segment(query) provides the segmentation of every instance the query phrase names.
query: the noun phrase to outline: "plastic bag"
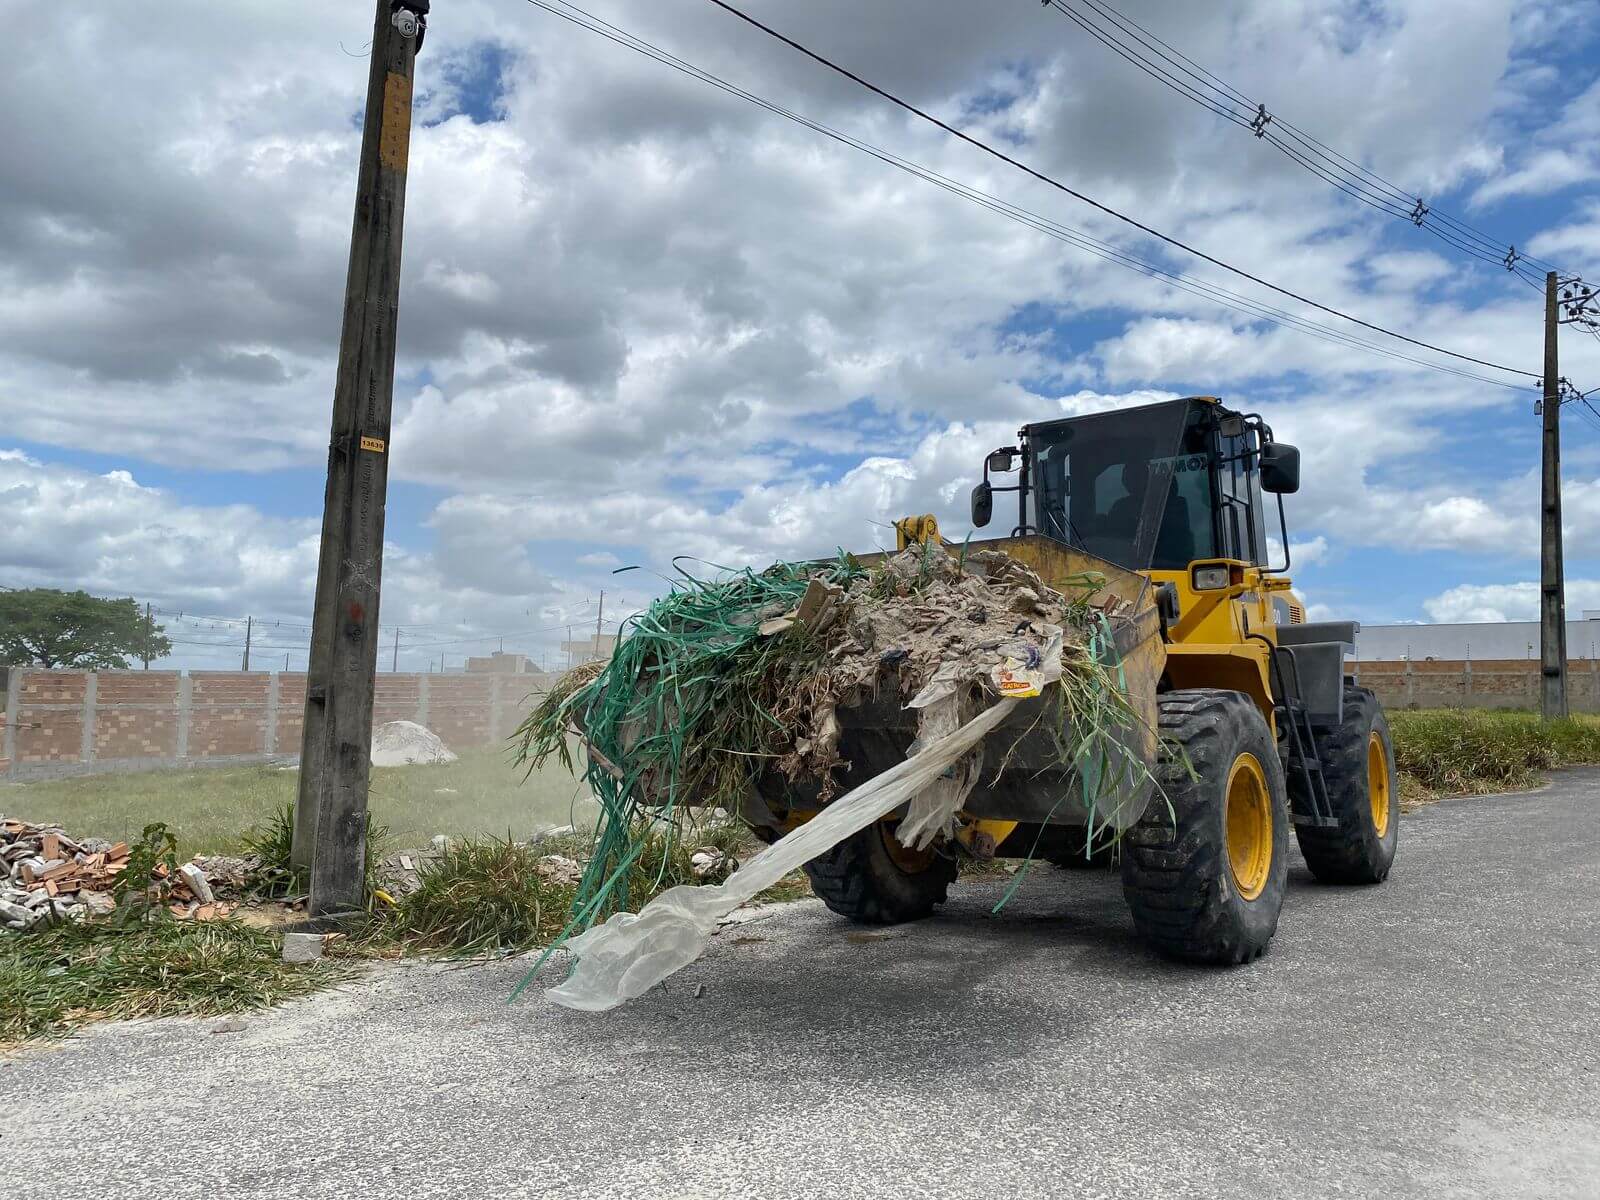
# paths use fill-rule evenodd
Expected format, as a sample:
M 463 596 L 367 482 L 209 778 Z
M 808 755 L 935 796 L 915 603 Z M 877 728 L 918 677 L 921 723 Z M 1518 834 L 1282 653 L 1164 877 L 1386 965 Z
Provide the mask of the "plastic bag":
M 638 996 L 701 956 L 722 918 L 794 870 L 895 809 L 929 786 L 1000 724 L 1018 701 L 1004 698 L 970 722 L 829 804 L 819 815 L 757 854 L 719 886 L 677 886 L 656 897 L 637 914 L 621 913 L 575 937 L 566 945 L 579 961 L 568 979 L 544 993 L 553 1002 L 574 1009 L 604 1012 Z

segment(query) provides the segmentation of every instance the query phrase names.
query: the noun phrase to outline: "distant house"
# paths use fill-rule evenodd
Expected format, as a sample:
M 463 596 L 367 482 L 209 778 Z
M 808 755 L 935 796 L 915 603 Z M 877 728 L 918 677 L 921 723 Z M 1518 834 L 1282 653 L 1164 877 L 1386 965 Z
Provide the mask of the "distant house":
M 496 651 L 487 656 L 467 658 L 465 670 L 469 673 L 521 674 L 537 670 L 526 655 Z

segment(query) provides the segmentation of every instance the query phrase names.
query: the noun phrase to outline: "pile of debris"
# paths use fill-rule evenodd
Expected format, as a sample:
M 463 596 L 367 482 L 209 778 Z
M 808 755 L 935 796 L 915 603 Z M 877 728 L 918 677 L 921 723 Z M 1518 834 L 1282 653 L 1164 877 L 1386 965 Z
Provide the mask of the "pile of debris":
M 116 907 L 115 888 L 131 863 L 128 843 L 69 836 L 60 826 L 0 817 L 0 930 L 21 931 L 45 921 L 109 915 Z M 249 889 L 259 864 L 254 859 L 219 856 L 199 857 L 172 870 L 164 863 L 156 863 L 148 883 L 175 918 L 206 920 L 226 917 L 239 907 Z
M 622 905 L 626 863 L 639 857 L 641 841 L 686 806 L 719 806 L 737 812 L 765 770 L 778 770 L 793 781 L 815 780 L 823 803 L 859 781 L 846 778 L 838 713 L 889 691 L 917 713 L 918 744 L 931 744 L 999 699 L 1037 697 L 1048 682 L 1059 680 L 1063 702 L 1050 717 L 1073 725 L 1056 741 L 1062 752 L 1122 735 L 1137 722 L 1117 687 L 1116 669 L 1098 651 L 1128 605 L 1093 571 L 1051 585 L 1008 553 L 914 545 L 868 566 L 847 553 L 828 563 L 786 563 L 679 586 L 631 621 L 610 662 L 581 668 L 558 681 L 520 728 L 522 761 L 538 764 L 553 756 L 569 764 L 574 735 L 588 753 L 587 779 L 606 811 L 600 841 L 579 888 L 579 925 Z M 982 757 L 974 752 L 915 802 L 897 833 L 921 846 L 950 832 L 955 810 L 975 779 Z
M 231 890 L 232 876 L 220 871 L 215 879 L 201 863 L 206 862 L 233 864 L 243 860 L 223 858 L 197 859 L 182 865 L 175 874 L 170 874 L 164 864 L 158 864 L 153 874 L 153 882 L 166 884 L 167 909 L 178 919 L 209 920 L 225 918 L 240 906 L 241 900 L 224 899 L 222 895 Z M 247 876 L 241 872 L 238 878 L 241 889 L 246 884 Z
M 807 681 L 807 704 L 794 714 L 796 734 L 776 764 L 791 780 L 808 776 L 821 780 L 825 800 L 840 786 L 837 709 L 854 707 L 889 683 L 912 707 L 921 708 L 979 684 L 997 696 L 1037 694 L 1035 649 L 1059 629 L 1068 658 L 1084 643 L 1095 616 L 1116 617 L 1130 606 L 1112 592 L 1099 590 L 1102 578 L 1087 573 L 1066 593 L 1050 587 L 1030 568 L 1002 551 L 984 550 L 959 557 L 938 546 L 918 546 L 899 553 L 842 587 L 813 578 L 797 607 L 761 622 L 761 637 L 785 633 L 796 625 L 826 649 Z
M 32 824 L 16 819 L 0 818 L 0 927 L 18 931 L 47 918 L 67 918 L 83 912 L 103 914 L 115 907 L 110 891 L 128 864 L 129 845 L 92 838 L 74 839 L 57 826 Z
M 385 723 L 374 730 L 371 747 L 371 764 L 375 767 L 391 767 L 430 764 L 443 764 L 457 761 L 457 755 L 449 749 L 439 736 L 424 726 L 410 721 L 401 720 Z

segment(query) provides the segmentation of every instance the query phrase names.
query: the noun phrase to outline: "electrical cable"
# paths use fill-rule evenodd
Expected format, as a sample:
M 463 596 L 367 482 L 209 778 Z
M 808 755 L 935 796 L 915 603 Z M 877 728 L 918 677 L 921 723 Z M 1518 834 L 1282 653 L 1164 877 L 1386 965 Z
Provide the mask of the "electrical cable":
M 1167 283 L 1177 289 L 1238 312 L 1333 343 L 1499 387 L 1522 391 L 1522 387 L 1456 367 L 1421 359 L 1247 297 L 1217 285 L 1148 262 L 1092 236 L 950 178 L 917 163 L 779 105 L 707 71 L 564 0 L 526 0 L 533 6 L 673 69 L 777 114 L 965 199 L 1102 259 Z
M 1553 264 L 1521 252 L 1442 211 L 1310 135 L 1277 113 L 1268 113 L 1264 104 L 1238 90 L 1103 0 L 1045 0 L 1049 5 L 1109 48 L 1167 86 L 1218 115 L 1248 128 L 1291 158 L 1360 201 L 1414 224 L 1473 257 L 1515 270 L 1520 261 L 1557 269 Z M 1271 132 L 1277 128 L 1301 147 L 1298 152 Z M 1193 82 L 1178 77 L 1169 67 Z M 1434 217 L 1445 229 L 1429 221 Z
M 1534 378 L 1538 374 L 1444 348 L 1364 320 L 1269 281 L 1203 251 L 1096 200 L 933 115 L 758 20 L 725 0 L 708 0 L 712 4 L 825 67 L 959 139 L 1050 186 L 1165 243 L 1277 293 L 1367 329 L 1446 356 L 1526 378 Z

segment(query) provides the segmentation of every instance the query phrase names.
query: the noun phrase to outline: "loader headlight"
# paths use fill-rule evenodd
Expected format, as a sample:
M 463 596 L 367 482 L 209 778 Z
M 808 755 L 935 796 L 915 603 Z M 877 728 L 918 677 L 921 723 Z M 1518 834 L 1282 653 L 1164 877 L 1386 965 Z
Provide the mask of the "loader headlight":
M 1231 572 L 1227 565 L 1194 566 L 1191 573 L 1191 583 L 1194 591 L 1218 590 L 1227 588 L 1230 584 Z

